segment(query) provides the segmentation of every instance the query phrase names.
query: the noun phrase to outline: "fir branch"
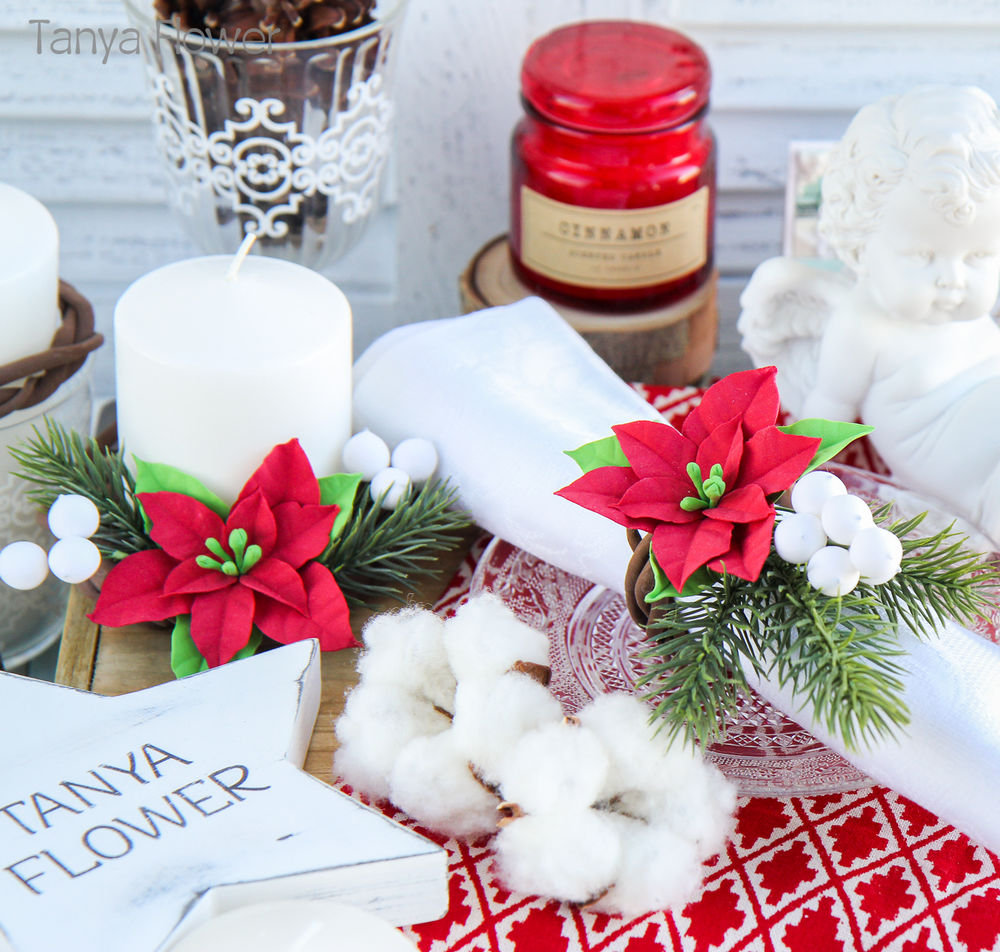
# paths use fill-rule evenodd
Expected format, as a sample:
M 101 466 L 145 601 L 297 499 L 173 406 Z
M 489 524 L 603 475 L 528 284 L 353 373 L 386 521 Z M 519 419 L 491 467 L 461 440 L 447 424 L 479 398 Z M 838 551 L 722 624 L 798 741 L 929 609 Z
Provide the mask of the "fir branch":
M 900 571 L 893 579 L 879 587 L 882 603 L 892 619 L 906 623 L 918 636 L 930 637 L 948 618 L 969 625 L 977 618 L 987 618 L 987 612 L 1000 584 L 1000 574 L 995 563 L 985 561 L 984 556 L 965 547 L 966 538 L 952 526 L 934 535 L 923 537 L 913 535 L 927 514 L 923 513 L 910 519 L 898 521 L 887 527 L 901 538 L 904 553 Z
M 92 539 L 105 557 L 115 558 L 154 547 L 147 536 L 135 492 L 135 482 L 120 453 L 102 447 L 93 439 L 84 440 L 78 433 L 65 429 L 58 423 L 46 417 L 44 434 L 35 426 L 33 437 L 9 452 L 22 469 L 16 475 L 33 485 L 26 495 L 43 510 L 47 510 L 60 494 L 71 493 L 85 496 L 97 506 L 101 515 L 100 525 Z
M 901 571 L 884 585 L 862 585 L 839 599 L 824 596 L 809 584 L 804 567 L 787 563 L 772 551 L 755 583 L 723 574 L 713 586 L 692 599 L 659 599 L 647 630 L 643 659 L 651 662 L 639 683 L 655 702 L 655 712 L 670 733 L 706 744 L 723 735 L 726 717 L 737 712 L 740 693 L 747 689 L 744 667 L 774 677 L 810 704 L 815 718 L 852 748 L 890 734 L 910 719 L 902 697 L 903 652 L 898 643 L 898 624 L 903 623 L 924 637 L 932 635 L 947 618 L 967 623 L 984 614 L 1000 584 L 1000 574 L 994 564 L 984 564 L 982 556 L 963 547 L 964 537 L 950 528 L 929 537 L 914 536 L 923 515 L 889 525 L 902 539 L 904 555 Z M 888 509 L 879 509 L 875 518 L 888 520 Z
M 421 579 L 434 574 L 438 555 L 454 548 L 460 543 L 462 533 L 472 525 L 467 513 L 455 508 L 457 489 L 448 481 L 428 482 L 420 491 L 394 510 L 387 512 L 370 497 L 369 484 L 362 482 L 352 515 L 342 533 L 320 559 L 330 568 L 349 603 L 362 604 L 378 597 L 388 596 L 402 602 L 408 592 L 414 591 Z

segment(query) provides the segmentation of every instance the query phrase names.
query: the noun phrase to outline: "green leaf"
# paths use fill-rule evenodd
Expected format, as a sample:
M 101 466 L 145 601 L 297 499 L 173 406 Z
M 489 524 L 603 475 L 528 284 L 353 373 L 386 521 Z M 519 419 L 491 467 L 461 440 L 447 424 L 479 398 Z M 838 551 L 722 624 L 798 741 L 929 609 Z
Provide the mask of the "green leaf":
M 331 533 L 331 540 L 337 539 L 348 522 L 353 512 L 358 487 L 362 480 L 362 474 L 350 474 L 338 473 L 318 479 L 320 490 L 320 502 L 324 505 L 336 505 L 340 507 L 340 511 L 334 523 Z
M 201 502 L 208 508 L 225 520 L 230 507 L 219 497 L 205 486 L 196 478 L 169 465 L 160 463 L 149 463 L 133 456 L 135 464 L 135 494 L 150 492 L 168 491 L 188 496 Z M 150 527 L 147 521 L 147 532 Z
M 805 472 L 809 472 L 831 459 L 852 442 L 871 432 L 874 428 L 867 425 L 828 420 L 820 418 L 798 420 L 792 424 L 777 427 L 780 431 L 788 434 L 820 438 L 821 442 Z
M 649 560 L 654 576 L 654 587 L 645 597 L 645 603 L 650 604 L 664 598 L 693 595 L 712 585 L 714 581 L 712 574 L 706 567 L 700 568 L 689 577 L 682 591 L 678 592 L 676 588 L 669 580 L 655 558 L 652 548 L 649 549 Z
M 175 676 L 179 679 L 207 670 L 209 665 L 199 651 L 190 633 L 190 615 L 177 616 L 171 637 L 171 668 Z M 252 656 L 259 648 L 263 638 L 262 633 L 255 627 L 246 646 L 238 651 L 231 660 L 241 660 Z
M 612 436 L 588 443 L 574 450 L 565 451 L 580 467 L 582 471 L 586 473 L 598 468 L 609 466 L 615 466 L 626 467 L 630 465 L 628 460 L 621 448 L 617 436 Z
M 176 678 L 180 679 L 207 669 L 208 665 L 196 646 L 190 633 L 190 625 L 191 619 L 189 615 L 176 617 L 171 636 L 171 668 Z

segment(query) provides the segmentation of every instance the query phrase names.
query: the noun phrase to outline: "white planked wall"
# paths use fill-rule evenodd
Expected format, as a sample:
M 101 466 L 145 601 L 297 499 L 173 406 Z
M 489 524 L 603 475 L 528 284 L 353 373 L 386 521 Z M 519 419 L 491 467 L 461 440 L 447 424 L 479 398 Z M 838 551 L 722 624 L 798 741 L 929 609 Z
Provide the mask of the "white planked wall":
M 519 114 L 516 77 L 523 52 L 533 38 L 562 23 L 594 17 L 644 18 L 682 29 L 704 44 L 714 65 L 713 120 L 720 146 L 718 257 L 723 276 L 723 324 L 717 368 L 724 371 L 742 365 L 735 339 L 736 298 L 752 267 L 779 250 L 787 141 L 837 137 L 858 105 L 921 82 L 972 82 L 1000 95 L 1000 76 L 995 69 L 1000 5 L 988 0 L 815 0 L 411 0 L 397 71 L 398 144 L 391 203 L 360 247 L 328 272 L 350 297 L 355 310 L 358 347 L 394 324 L 457 313 L 456 277 L 479 245 L 507 228 L 508 137 Z M 167 209 L 148 122 L 143 70 L 137 57 L 113 54 L 105 65 L 98 56 L 37 54 L 31 18 L 46 17 L 53 27 L 120 27 L 126 22 L 118 0 L 0 0 L 0 179 L 32 192 L 50 207 L 61 229 L 63 275 L 94 301 L 102 329 L 109 330 L 113 304 L 127 283 L 156 266 L 197 253 Z M 102 355 L 97 386 L 105 394 L 114 389 L 110 346 Z

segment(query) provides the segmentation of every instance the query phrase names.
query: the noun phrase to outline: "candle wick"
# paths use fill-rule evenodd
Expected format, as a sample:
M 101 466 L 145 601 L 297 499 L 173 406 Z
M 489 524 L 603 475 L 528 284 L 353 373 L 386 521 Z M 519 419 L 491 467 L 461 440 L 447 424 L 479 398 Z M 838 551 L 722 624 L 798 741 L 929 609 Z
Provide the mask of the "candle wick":
M 257 235 L 254 232 L 246 236 L 237 251 L 232 262 L 227 271 L 225 277 L 227 281 L 234 282 L 237 280 L 238 274 L 243 262 L 250 252 L 256 240 Z

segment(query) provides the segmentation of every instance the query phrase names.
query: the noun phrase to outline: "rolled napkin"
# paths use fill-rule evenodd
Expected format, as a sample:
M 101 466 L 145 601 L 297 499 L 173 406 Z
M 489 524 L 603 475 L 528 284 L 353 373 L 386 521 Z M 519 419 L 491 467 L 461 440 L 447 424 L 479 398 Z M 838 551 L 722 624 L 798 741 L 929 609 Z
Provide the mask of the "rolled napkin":
M 660 416 L 597 358 L 582 339 L 543 301 L 531 299 L 514 305 L 482 311 L 466 317 L 410 325 L 383 336 L 362 356 L 355 368 L 355 413 L 357 425 L 367 426 L 392 442 L 416 434 L 435 441 L 441 458 L 441 474 L 458 482 L 462 503 L 481 526 L 565 570 L 621 593 L 630 553 L 622 527 L 552 495 L 578 476 L 579 470 L 563 451 L 610 434 L 611 425 Z M 993 851 L 1000 851 L 1000 816 L 994 801 L 1000 778 L 1000 647 L 957 625 L 948 625 L 932 641 L 922 642 L 906 630 L 899 635 L 909 654 L 903 692 L 913 719 L 907 731 L 859 752 L 847 752 L 836 738 L 830 737 L 790 693 L 767 681 L 757 685 L 761 694 L 869 775 L 929 809 Z
M 579 468 L 564 452 L 610 434 L 611 425 L 638 419 L 660 420 L 658 412 L 624 383 L 544 300 L 531 297 L 516 304 L 484 310 L 468 316 L 401 326 L 376 340 L 354 365 L 354 430 L 369 428 L 392 445 L 411 435 L 431 440 L 439 450 L 440 472 L 457 483 L 461 504 L 480 526 L 563 569 L 617 590 L 631 553 L 622 528 L 553 494 L 579 475 Z

